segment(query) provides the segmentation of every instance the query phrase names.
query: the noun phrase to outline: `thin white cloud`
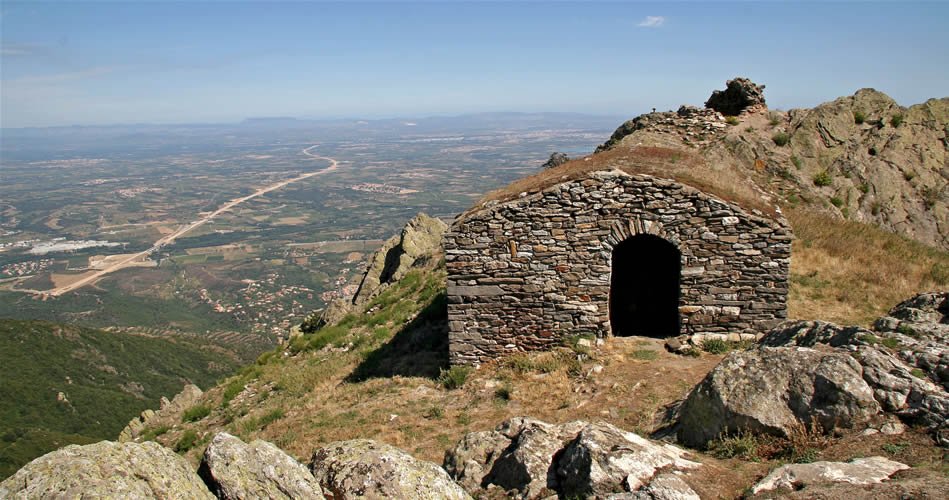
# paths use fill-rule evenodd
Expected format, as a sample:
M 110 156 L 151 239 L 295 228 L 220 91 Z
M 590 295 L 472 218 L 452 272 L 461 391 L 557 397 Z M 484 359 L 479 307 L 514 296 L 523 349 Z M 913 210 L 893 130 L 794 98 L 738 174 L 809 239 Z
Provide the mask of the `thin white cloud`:
M 663 25 L 666 19 L 662 16 L 647 16 L 636 26 L 640 27 L 651 28 L 657 28 Z

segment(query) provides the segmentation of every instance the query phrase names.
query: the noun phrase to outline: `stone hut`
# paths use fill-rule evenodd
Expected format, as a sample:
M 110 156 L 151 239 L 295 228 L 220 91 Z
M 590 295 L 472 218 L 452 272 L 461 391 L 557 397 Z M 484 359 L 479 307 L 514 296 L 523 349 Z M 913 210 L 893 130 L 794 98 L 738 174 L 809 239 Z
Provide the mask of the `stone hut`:
M 785 319 L 792 231 L 777 208 L 769 215 L 758 209 L 749 209 L 673 180 L 615 169 L 593 171 L 508 200 L 490 203 L 457 218 L 445 238 L 450 356 L 451 364 L 477 364 L 507 354 L 550 347 L 570 335 L 593 334 L 598 337 L 640 335 L 667 338 L 684 334 L 719 334 L 751 339 Z

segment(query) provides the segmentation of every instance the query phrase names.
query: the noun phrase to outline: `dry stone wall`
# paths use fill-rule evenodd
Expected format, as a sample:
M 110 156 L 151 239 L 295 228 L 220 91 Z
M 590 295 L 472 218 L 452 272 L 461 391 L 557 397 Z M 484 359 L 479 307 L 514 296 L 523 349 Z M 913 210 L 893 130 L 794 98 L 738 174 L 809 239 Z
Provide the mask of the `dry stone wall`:
M 712 333 L 751 337 L 773 327 L 786 317 L 791 231 L 784 217 L 773 219 L 756 210 L 751 212 L 673 181 L 645 175 L 631 175 L 617 170 L 593 172 L 583 179 L 565 182 L 535 193 L 489 207 L 457 219 L 445 238 L 451 364 L 475 364 L 514 352 L 547 348 L 569 335 L 588 334 L 610 336 L 609 303 L 612 248 L 635 234 L 652 234 L 675 244 L 681 255 L 679 314 L 682 334 Z

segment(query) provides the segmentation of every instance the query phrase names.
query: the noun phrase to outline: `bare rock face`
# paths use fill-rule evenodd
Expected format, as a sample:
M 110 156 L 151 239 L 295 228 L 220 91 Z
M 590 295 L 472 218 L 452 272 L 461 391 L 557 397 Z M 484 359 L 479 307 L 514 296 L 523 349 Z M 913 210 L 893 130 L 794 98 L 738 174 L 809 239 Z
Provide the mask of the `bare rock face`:
M 659 476 L 654 477 L 660 468 L 667 471 L 692 469 L 700 464 L 684 459 L 685 451 L 671 445 L 653 442 L 605 423 L 590 423 L 579 421 L 555 425 L 524 417 L 516 417 L 504 422 L 495 431 L 468 433 L 454 449 L 446 452 L 445 469 L 473 495 L 482 496 L 490 490 L 501 490 L 516 498 L 534 499 L 555 496 L 571 498 L 593 495 L 603 498 L 618 493 L 617 498 L 664 498 L 657 493 L 673 487 L 672 480 L 656 482 Z M 692 491 L 683 481 L 675 489 Z M 654 490 L 656 496 L 644 496 Z
M 71 445 L 33 460 L 9 478 L 0 483 L 0 498 L 169 498 L 214 499 L 212 495 L 185 459 L 166 448 L 153 442 L 140 443 L 120 443 L 104 441 L 84 446 Z
M 715 110 L 725 115 L 736 116 L 745 111 L 752 112 L 767 109 L 764 96 L 764 85 L 758 85 L 746 78 L 739 77 L 726 81 L 726 90 L 714 90 L 704 106 Z
M 930 380 L 941 385 L 945 390 L 949 390 L 949 292 L 937 292 L 920 294 L 895 306 L 886 316 L 879 319 L 874 323 L 874 330 L 891 335 L 898 334 L 901 342 L 910 348 L 900 350 L 899 357 L 908 365 L 925 373 Z
M 899 471 L 909 469 L 907 465 L 878 456 L 874 457 L 855 459 L 849 462 L 828 462 L 824 461 L 805 464 L 789 464 L 778 468 L 756 484 L 752 489 L 753 494 L 777 489 L 794 490 L 800 490 L 812 485 L 831 483 L 847 483 L 857 485 L 880 483 Z
M 337 499 L 368 498 L 417 499 L 421 498 L 470 499 L 469 495 L 449 477 L 445 470 L 433 463 L 417 460 L 409 455 L 389 445 L 365 439 L 331 443 L 315 451 L 310 468 L 328 498 Z
M 697 467 L 701 464 L 684 459 L 686 451 L 672 445 L 655 443 L 606 423 L 596 423 L 586 426 L 564 451 L 558 462 L 557 471 L 562 492 L 568 497 L 579 497 L 593 495 L 601 496 L 618 491 L 636 491 L 650 482 L 658 469 L 687 469 Z
M 287 499 L 294 498 L 323 499 L 323 495 L 320 486 L 309 470 L 271 443 L 258 440 L 247 444 L 236 437 L 226 433 L 219 433 L 213 439 L 204 454 L 198 473 L 210 489 L 221 499 L 233 500 L 255 498 Z
M 699 448 L 720 435 L 744 431 L 788 437 L 794 429 L 815 421 L 827 432 L 839 427 L 848 428 L 863 424 L 882 411 L 870 387 L 862 378 L 862 366 L 847 353 L 826 352 L 800 347 L 764 347 L 757 350 L 731 353 L 694 388 L 680 410 L 678 437 L 680 442 Z
M 555 152 L 550 155 L 549 159 L 541 167 L 545 169 L 554 168 L 570 161 L 569 156 L 564 153 L 560 152 Z
M 399 280 L 414 266 L 430 261 L 441 251 L 442 237 L 449 227 L 442 221 L 421 213 L 407 223 L 400 234 L 389 239 L 383 245 L 372 257 L 367 271 L 353 300 L 353 304 L 358 305 L 364 304 L 381 291 L 385 285 Z

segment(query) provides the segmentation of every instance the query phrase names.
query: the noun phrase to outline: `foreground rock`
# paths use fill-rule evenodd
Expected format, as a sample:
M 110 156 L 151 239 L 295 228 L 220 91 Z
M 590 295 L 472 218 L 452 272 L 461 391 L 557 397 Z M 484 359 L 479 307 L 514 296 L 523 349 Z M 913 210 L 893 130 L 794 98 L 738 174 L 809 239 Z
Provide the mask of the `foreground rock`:
M 590 423 L 579 421 L 556 425 L 518 416 L 505 422 L 493 431 L 469 433 L 445 457 L 445 469 L 473 495 L 480 496 L 496 488 L 519 498 L 543 498 L 553 495 L 564 497 L 601 496 L 637 492 L 645 495 L 650 491 L 692 491 L 684 481 L 667 478 L 657 482 L 656 471 L 688 470 L 700 465 L 684 458 L 686 452 L 672 445 L 655 443 L 606 423 Z
M 881 411 L 870 387 L 862 378 L 862 368 L 854 358 L 845 353 L 833 353 L 798 347 L 762 348 L 757 350 L 731 353 L 694 388 L 680 410 L 678 439 L 689 446 L 701 447 L 721 435 L 745 431 L 787 437 L 804 425 L 816 422 L 824 431 L 859 426 Z
M 769 474 L 751 489 L 754 494 L 777 489 L 800 490 L 813 485 L 831 483 L 847 483 L 857 485 L 880 483 L 899 471 L 909 469 L 907 465 L 878 456 L 874 457 L 856 459 L 846 463 L 842 462 L 816 462 L 808 464 L 791 464 L 780 467 Z
M 849 355 L 860 364 L 862 378 L 872 389 L 874 398 L 885 411 L 893 414 L 910 424 L 928 428 L 940 446 L 949 446 L 949 393 L 946 388 L 949 341 L 949 292 L 920 294 L 898 305 L 885 317 L 878 319 L 872 331 L 856 327 L 843 327 L 822 321 L 803 321 L 791 322 L 768 333 L 760 342 L 765 346 L 791 345 L 813 347 Z
M 326 496 L 334 499 L 367 498 L 416 499 L 424 498 L 465 499 L 471 498 L 459 485 L 454 482 L 442 468 L 433 463 L 417 460 L 409 455 L 389 445 L 368 440 L 352 440 L 333 443 L 314 451 L 311 467 L 312 474 L 321 485 Z
M 140 443 L 119 443 L 105 441 L 94 444 L 81 446 L 71 445 L 36 459 L 0 484 L 0 498 L 171 498 L 210 499 L 214 498 L 186 460 L 172 451 L 153 442 Z
M 213 439 L 204 454 L 198 473 L 210 489 L 221 499 L 272 498 L 270 499 L 295 498 L 322 499 L 323 495 L 320 486 L 309 470 L 271 443 L 258 440 L 247 444 L 228 433 L 219 433 Z
M 714 90 L 705 104 L 706 108 L 713 109 L 725 115 L 737 116 L 744 111 L 753 112 L 767 109 L 764 94 L 765 86 L 756 84 L 747 78 L 739 77 L 726 81 L 726 90 Z

